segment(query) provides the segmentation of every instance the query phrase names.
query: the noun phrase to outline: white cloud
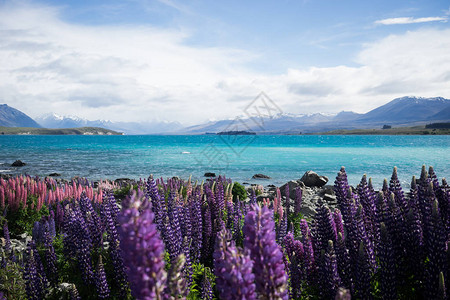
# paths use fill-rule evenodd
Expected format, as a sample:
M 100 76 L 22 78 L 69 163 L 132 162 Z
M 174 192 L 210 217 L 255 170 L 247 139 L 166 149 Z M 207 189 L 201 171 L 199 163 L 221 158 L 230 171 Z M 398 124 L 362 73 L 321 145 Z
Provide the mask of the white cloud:
M 438 17 L 427 17 L 417 18 L 407 17 L 389 18 L 375 21 L 375 24 L 389 25 L 406 24 L 420 23 L 433 22 L 439 21 L 443 22 L 447 22 L 448 20 L 448 16 L 442 17 L 436 16 Z
M 257 72 L 249 68 L 247 63 L 269 58 L 241 49 L 210 47 L 188 46 L 184 43 L 191 33 L 183 30 L 169 30 L 145 26 L 87 26 L 72 24 L 62 21 L 59 10 L 52 6 L 0 5 L 0 102 L 5 102 L 34 117 L 50 112 L 66 115 L 76 115 L 90 119 L 110 119 L 120 121 L 166 120 L 179 121 L 191 124 L 213 119 L 229 118 L 241 114 L 243 109 L 261 91 L 265 91 L 284 111 L 293 113 L 336 112 L 344 109 L 365 112 L 396 97 L 406 95 L 450 97 L 450 29 L 443 30 L 431 29 L 413 31 L 398 35 L 392 35 L 364 46 L 356 59 L 357 67 L 339 66 L 325 68 L 291 69 L 282 74 L 273 74 Z

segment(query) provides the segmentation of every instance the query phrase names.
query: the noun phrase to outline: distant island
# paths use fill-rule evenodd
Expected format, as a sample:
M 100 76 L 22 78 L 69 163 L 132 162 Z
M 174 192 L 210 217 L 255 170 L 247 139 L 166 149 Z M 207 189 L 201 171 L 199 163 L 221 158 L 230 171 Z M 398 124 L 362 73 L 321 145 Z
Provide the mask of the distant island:
M 0 134 L 3 135 L 123 135 L 123 133 L 107 129 L 96 127 L 85 127 L 75 128 L 53 129 L 42 128 L 26 127 L 8 127 L 0 126 Z
M 243 131 L 224 131 L 222 132 L 218 132 L 217 135 L 256 135 L 256 133 L 255 132 Z

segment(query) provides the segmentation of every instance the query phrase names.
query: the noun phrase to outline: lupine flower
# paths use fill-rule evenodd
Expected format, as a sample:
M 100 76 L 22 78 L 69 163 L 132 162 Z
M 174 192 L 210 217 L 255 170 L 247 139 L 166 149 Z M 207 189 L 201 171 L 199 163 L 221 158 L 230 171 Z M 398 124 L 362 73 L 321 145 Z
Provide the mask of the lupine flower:
M 356 277 L 355 284 L 356 296 L 361 299 L 372 299 L 371 290 L 371 266 L 367 252 L 363 241 L 361 241 L 359 246 L 358 257 L 355 267 L 355 279 Z
M 216 280 L 216 287 L 222 299 L 256 299 L 254 279 L 255 277 L 252 272 L 253 266 L 253 262 L 250 258 L 248 253 L 243 253 L 242 249 L 236 247 L 233 242 L 229 246 L 228 239 L 232 237 L 230 235 L 225 228 L 218 233 L 215 246 L 214 261 Z
M 315 217 L 316 225 L 316 234 L 315 241 L 317 246 L 316 247 L 317 251 L 327 250 L 329 240 L 336 242 L 337 237 L 336 226 L 334 222 L 334 219 L 329 208 L 324 206 L 322 202 L 318 209 Z
M 249 211 L 245 217 L 245 221 L 243 230 L 245 235 L 244 244 L 245 248 L 249 250 L 251 259 L 254 261 L 254 268 L 256 290 L 262 299 L 270 299 L 275 298 L 288 299 L 287 279 L 285 267 L 282 261 L 282 254 L 277 245 L 275 239 L 273 212 L 266 207 L 252 206 L 253 210 Z
M 100 255 L 99 259 L 96 272 L 96 280 L 97 296 L 102 299 L 108 298 L 110 294 L 110 290 L 106 279 L 106 276 L 104 268 L 102 261 L 102 257 Z
M 322 281 L 324 290 L 323 291 L 323 295 L 328 299 L 333 299 L 335 296 L 341 283 L 341 280 L 339 276 L 336 255 L 334 249 L 333 242 L 329 239 L 327 251 L 323 250 L 324 254 L 322 276 Z
M 119 228 L 119 233 L 121 240 L 120 244 L 129 281 L 132 295 L 138 299 L 162 299 L 162 294 L 165 284 L 167 274 L 164 268 L 164 245 L 157 230 L 156 226 L 153 222 L 154 216 L 151 209 L 147 208 L 140 212 L 139 209 L 143 199 L 135 194 L 134 194 L 122 209 L 117 219 L 121 225 Z
M 184 254 L 180 254 L 173 262 L 167 276 L 167 283 L 166 287 L 164 291 L 165 299 L 176 299 L 180 298 L 185 299 L 186 295 L 186 284 L 185 279 L 183 275 L 183 271 L 185 262 L 185 258 Z
M 380 289 L 384 299 L 397 299 L 396 284 L 396 276 L 395 259 L 393 246 L 391 237 L 390 237 L 388 232 L 384 223 L 381 223 L 381 243 L 379 252 L 380 272 Z
M 24 278 L 26 283 L 26 292 L 29 299 L 42 299 L 44 294 L 44 290 L 45 286 L 44 286 L 40 275 L 38 272 L 33 250 L 31 245 L 29 245 L 27 251 L 29 256 L 28 257 L 24 274 Z
M 6 221 L 3 226 L 3 230 L 5 241 L 5 250 L 9 250 L 11 246 L 10 236 L 8 227 L 8 223 Z
M 201 297 L 201 299 L 206 300 L 212 300 L 213 298 L 213 292 L 210 281 L 206 274 L 206 271 L 205 271 L 202 282 Z

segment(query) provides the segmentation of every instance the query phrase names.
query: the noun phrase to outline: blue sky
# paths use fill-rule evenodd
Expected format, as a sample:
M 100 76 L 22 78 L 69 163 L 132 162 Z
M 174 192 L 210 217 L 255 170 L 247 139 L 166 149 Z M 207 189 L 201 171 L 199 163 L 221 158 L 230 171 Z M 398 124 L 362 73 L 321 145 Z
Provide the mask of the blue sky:
M 365 112 L 396 97 L 405 95 L 450 97 L 450 5 L 449 1 L 222 1 L 131 0 L 127 1 L 0 1 L 0 42 L 0 101 L 20 109 L 34 117 L 49 112 L 77 115 L 91 119 L 108 119 L 124 121 L 149 119 L 179 121 L 190 125 L 210 119 L 229 118 L 241 114 L 243 108 L 261 91 L 265 91 L 285 112 L 300 113 L 326 112 L 334 113 L 344 110 Z

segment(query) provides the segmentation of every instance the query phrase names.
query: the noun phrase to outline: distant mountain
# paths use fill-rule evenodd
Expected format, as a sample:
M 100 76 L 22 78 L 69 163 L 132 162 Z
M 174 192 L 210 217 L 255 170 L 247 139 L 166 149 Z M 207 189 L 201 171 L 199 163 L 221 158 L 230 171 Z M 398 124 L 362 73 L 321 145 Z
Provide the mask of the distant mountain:
M 430 120 L 431 117 L 445 109 L 450 107 L 450 100 L 440 97 L 429 98 L 417 97 L 403 97 L 392 100 L 388 103 L 368 112 L 358 119 L 358 122 L 366 122 L 385 123 L 400 124 L 406 122 L 411 123 Z
M 85 127 L 100 127 L 128 134 L 154 134 L 172 132 L 182 128 L 181 124 L 177 122 L 145 122 L 141 123 L 135 122 L 114 122 L 107 120 L 96 120 L 92 121 L 74 116 L 61 116 L 53 113 L 42 116 L 36 119 L 41 125 L 47 128 L 62 128 Z
M 258 124 L 255 124 L 254 120 L 242 117 L 234 120 L 223 120 L 192 126 L 179 130 L 180 133 L 184 133 L 199 134 L 207 132 L 214 133 L 231 130 L 236 131 L 241 130 L 252 131 L 263 134 L 296 133 L 326 132 L 324 131 L 347 129 L 347 130 L 356 129 L 378 128 L 385 124 L 401 126 L 406 126 L 421 125 L 435 121 L 450 121 L 450 100 L 440 97 L 429 98 L 417 97 L 403 97 L 392 100 L 388 103 L 368 112 L 364 114 L 360 114 L 350 111 L 343 111 L 335 115 L 329 115 L 320 113 L 304 115 L 284 114 L 280 114 L 272 118 L 265 118 L 258 120 Z
M 0 104 L 0 126 L 11 127 L 29 127 L 40 128 L 41 126 L 28 116 L 20 111 L 5 104 Z

